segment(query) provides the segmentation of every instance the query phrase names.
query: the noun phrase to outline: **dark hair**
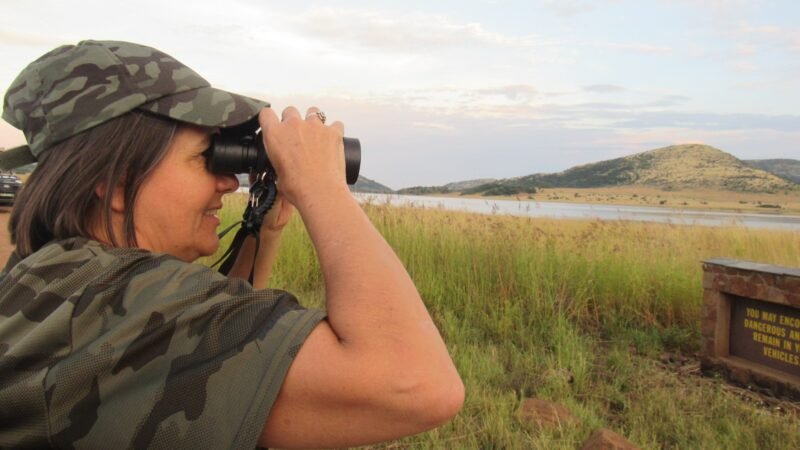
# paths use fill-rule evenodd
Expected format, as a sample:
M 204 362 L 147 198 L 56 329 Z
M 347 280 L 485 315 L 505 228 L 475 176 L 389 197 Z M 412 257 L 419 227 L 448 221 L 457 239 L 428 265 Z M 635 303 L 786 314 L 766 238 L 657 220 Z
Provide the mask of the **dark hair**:
M 23 258 L 36 251 L 49 241 L 75 237 L 99 238 L 90 234 L 95 221 L 102 217 L 107 235 L 113 246 L 120 246 L 112 229 L 111 214 L 111 200 L 117 188 L 123 189 L 125 209 L 122 236 L 126 246 L 136 247 L 133 209 L 141 184 L 165 154 L 177 126 L 176 122 L 138 111 L 133 111 L 55 144 L 41 155 L 37 166 L 17 196 L 9 223 L 9 230 L 18 255 Z M 106 191 L 103 202 L 96 193 L 97 186 L 105 186 Z

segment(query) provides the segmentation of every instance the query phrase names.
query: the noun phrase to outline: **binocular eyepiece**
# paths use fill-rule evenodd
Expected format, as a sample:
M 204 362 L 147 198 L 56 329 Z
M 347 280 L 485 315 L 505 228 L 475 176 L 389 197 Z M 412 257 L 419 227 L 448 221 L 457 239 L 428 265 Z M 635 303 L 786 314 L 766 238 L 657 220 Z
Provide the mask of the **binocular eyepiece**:
M 248 173 L 275 172 L 268 158 L 268 152 L 263 143 L 262 134 L 258 127 L 257 119 L 240 126 L 222 130 L 220 134 L 214 136 L 211 147 L 207 150 L 207 163 L 210 171 L 214 173 Z M 346 167 L 346 182 L 350 185 L 355 184 L 359 176 L 361 157 L 361 148 L 359 139 L 344 137 L 343 141 Z

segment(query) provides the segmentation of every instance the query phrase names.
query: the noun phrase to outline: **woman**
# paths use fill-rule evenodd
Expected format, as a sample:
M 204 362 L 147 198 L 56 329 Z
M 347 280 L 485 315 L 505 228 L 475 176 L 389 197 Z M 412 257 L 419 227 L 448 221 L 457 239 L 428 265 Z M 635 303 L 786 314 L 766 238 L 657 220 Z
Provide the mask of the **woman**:
M 368 220 L 345 186 L 341 122 L 326 127 L 315 107 L 304 116 L 291 106 L 278 115 L 263 102 L 216 90 L 192 70 L 158 50 L 125 42 L 86 41 L 47 53 L 23 71 L 5 95 L 3 118 L 24 131 L 29 145 L 0 154 L 0 166 L 9 167 L 37 160 L 38 165 L 20 194 L 9 225 L 16 248 L 0 278 L 0 447 L 140 447 L 251 448 L 257 445 L 290 448 L 355 446 L 421 432 L 443 423 L 457 412 L 463 401 L 463 386 L 438 332 L 400 261 Z M 325 280 L 327 313 L 302 309 L 289 293 L 265 288 L 274 251 L 258 253 L 254 286 L 189 263 L 218 249 L 216 230 L 223 195 L 237 189 L 236 178 L 207 171 L 205 157 L 213 134 L 257 116 L 283 198 L 279 210 L 266 220 L 261 234 L 275 250 L 279 231 L 296 207 L 315 246 Z M 233 270 L 241 276 L 249 272 L 252 247 L 246 248 Z

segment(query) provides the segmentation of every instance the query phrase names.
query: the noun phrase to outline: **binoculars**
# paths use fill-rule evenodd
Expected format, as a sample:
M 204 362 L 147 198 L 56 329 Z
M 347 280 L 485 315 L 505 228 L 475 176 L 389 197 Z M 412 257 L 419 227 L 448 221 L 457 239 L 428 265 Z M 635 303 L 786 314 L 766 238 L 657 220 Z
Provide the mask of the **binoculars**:
M 207 151 L 207 163 L 210 171 L 214 173 L 253 173 L 270 172 L 274 174 L 274 170 L 268 158 L 268 150 L 264 145 L 261 132 L 256 118 L 242 125 L 221 130 L 220 134 L 214 136 L 211 146 Z M 359 176 L 361 157 L 361 148 L 359 139 L 344 137 L 343 141 L 346 167 L 346 182 L 350 185 L 355 184 Z

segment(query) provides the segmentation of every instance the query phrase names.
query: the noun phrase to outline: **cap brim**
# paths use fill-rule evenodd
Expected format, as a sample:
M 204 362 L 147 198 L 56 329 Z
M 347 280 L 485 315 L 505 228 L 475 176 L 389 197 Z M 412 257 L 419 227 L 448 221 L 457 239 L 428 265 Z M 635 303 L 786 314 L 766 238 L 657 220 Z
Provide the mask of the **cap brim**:
M 142 110 L 183 122 L 202 126 L 226 128 L 239 125 L 257 116 L 260 110 L 271 105 L 267 102 L 209 87 L 203 87 L 157 99 L 139 106 L 138 109 Z
M 28 145 L 23 145 L 0 152 L 0 170 L 7 171 L 36 162 L 36 158 L 32 154 Z

